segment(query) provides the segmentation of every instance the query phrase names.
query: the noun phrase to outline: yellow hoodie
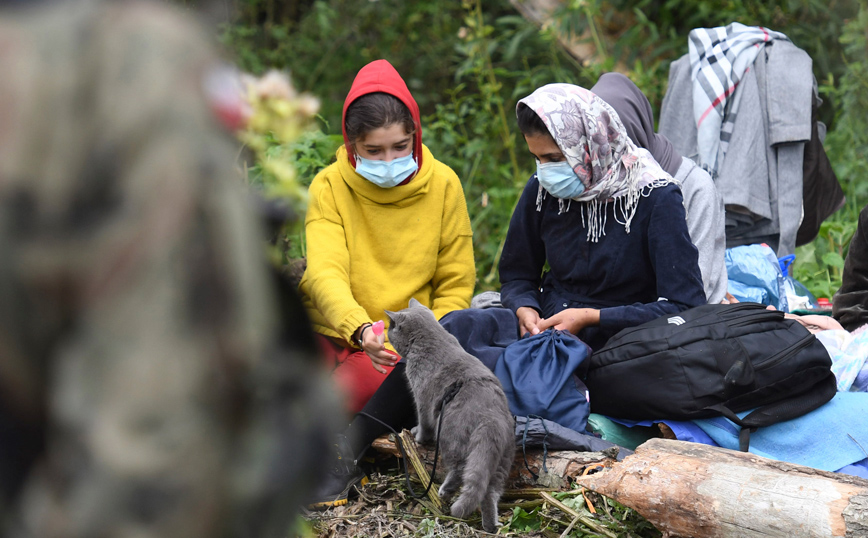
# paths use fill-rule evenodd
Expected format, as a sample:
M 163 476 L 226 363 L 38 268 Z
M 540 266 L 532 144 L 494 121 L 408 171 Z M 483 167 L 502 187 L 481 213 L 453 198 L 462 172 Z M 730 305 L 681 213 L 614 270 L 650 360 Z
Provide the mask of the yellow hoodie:
M 475 269 L 472 245 L 472 232 L 462 187 L 456 174 L 446 165 L 434 159 L 428 148 L 423 146 L 422 167 L 409 183 L 386 189 L 379 187 L 359 175 L 349 163 L 345 146 L 337 149 L 337 162 L 327 167 L 314 178 L 309 190 L 310 200 L 305 223 L 307 251 L 307 268 L 300 285 L 304 303 L 316 332 L 350 341 L 355 330 L 362 324 L 382 319 L 389 324 L 383 310 L 397 311 L 406 308 L 411 296 L 431 308 L 438 319 L 450 311 L 469 307 L 475 283 Z

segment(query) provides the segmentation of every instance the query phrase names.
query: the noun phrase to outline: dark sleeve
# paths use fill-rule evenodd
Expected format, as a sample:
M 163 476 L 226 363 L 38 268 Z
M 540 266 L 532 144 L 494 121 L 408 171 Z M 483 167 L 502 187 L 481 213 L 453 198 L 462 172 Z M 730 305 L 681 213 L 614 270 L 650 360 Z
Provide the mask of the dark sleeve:
M 541 212 L 537 211 L 536 202 L 539 186 L 535 173 L 530 179 L 524 189 L 511 219 L 507 233 L 499 266 L 499 272 L 501 284 L 501 300 L 503 305 L 514 312 L 520 307 L 529 306 L 541 312 L 539 290 L 542 271 L 546 260 L 545 249 L 540 231 Z
M 688 234 L 682 195 L 680 189 L 663 187 L 657 190 L 656 195 L 641 199 L 639 203 L 654 202 L 648 222 L 647 246 L 653 271 L 652 277 L 656 282 L 656 294 L 659 300 L 649 303 L 636 303 L 629 305 L 600 309 L 600 327 L 606 330 L 617 330 L 642 324 L 667 314 L 672 314 L 706 303 L 698 262 L 698 253 Z
M 868 205 L 861 212 L 857 229 L 851 240 L 842 278 L 842 285 L 833 298 L 833 315 L 847 331 L 852 331 L 863 325 L 868 323 Z

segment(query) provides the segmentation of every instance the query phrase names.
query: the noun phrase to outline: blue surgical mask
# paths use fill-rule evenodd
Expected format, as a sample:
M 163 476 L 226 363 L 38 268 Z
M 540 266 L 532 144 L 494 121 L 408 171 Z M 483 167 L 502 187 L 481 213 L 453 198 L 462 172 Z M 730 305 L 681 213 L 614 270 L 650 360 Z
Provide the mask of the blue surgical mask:
M 540 183 L 547 192 L 556 197 L 562 199 L 573 199 L 581 195 L 586 188 L 567 161 L 559 162 L 537 163 L 537 176 Z
M 356 172 L 368 180 L 382 188 L 390 188 L 398 185 L 412 174 L 417 171 L 418 166 L 412 153 L 406 156 L 394 159 L 390 161 L 374 160 L 366 159 L 360 156 L 356 155 Z

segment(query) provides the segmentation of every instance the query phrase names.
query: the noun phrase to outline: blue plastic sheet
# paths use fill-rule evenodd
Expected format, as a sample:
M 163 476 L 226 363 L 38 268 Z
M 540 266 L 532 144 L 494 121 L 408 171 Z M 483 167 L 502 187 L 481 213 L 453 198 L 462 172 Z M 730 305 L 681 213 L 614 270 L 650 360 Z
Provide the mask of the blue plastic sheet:
M 768 245 L 761 244 L 739 246 L 726 250 L 725 259 L 729 283 L 728 292 L 740 301 L 756 302 L 772 306 L 784 312 L 789 311 L 787 299 L 786 279 L 781 269 L 781 264 L 773 251 Z

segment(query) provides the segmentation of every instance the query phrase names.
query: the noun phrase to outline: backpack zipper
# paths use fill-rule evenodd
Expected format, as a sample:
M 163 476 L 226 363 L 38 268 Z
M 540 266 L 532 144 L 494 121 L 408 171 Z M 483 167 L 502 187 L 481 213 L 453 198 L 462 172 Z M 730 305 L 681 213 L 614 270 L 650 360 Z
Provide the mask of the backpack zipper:
M 739 327 L 755 323 L 759 321 L 779 321 L 784 319 L 780 312 L 774 311 L 764 310 L 761 312 L 757 312 L 757 313 L 745 316 L 733 321 L 732 323 L 728 322 L 726 324 L 730 327 Z
M 611 347 L 607 344 L 601 351 L 611 351 L 626 345 L 633 345 L 637 342 L 628 339 L 634 332 L 648 330 L 642 325 L 623 330 L 613 337 L 609 341 L 616 339 L 620 341 Z M 733 304 L 726 313 L 739 312 L 745 310 L 758 310 L 757 314 L 749 318 L 745 323 L 763 317 L 774 316 L 775 319 L 783 319 L 783 317 L 779 317 L 775 312 L 764 309 L 760 309 L 753 303 Z M 719 315 L 714 321 L 689 326 L 690 329 L 708 326 L 720 322 L 724 323 L 731 327 L 736 327 L 742 325 L 742 319 L 735 325 L 731 325 Z M 667 314 L 660 317 L 667 317 L 676 316 L 679 314 Z M 697 320 L 692 320 L 687 323 L 695 324 Z
M 803 348 L 807 347 L 811 342 L 815 338 L 813 334 L 808 334 L 807 336 L 796 342 L 755 367 L 756 371 L 764 370 L 772 367 L 783 361 Z

